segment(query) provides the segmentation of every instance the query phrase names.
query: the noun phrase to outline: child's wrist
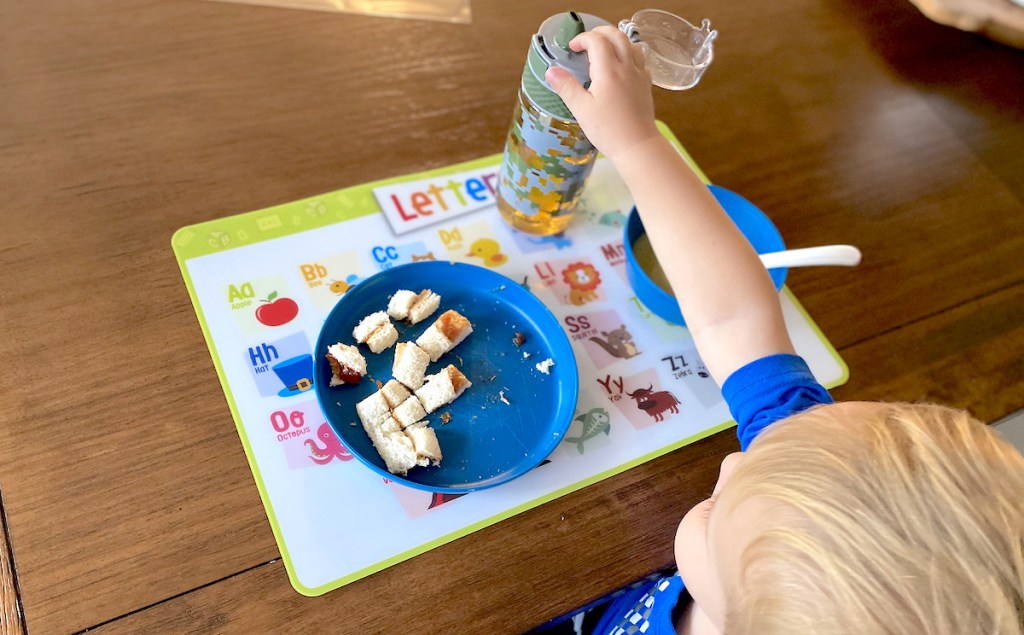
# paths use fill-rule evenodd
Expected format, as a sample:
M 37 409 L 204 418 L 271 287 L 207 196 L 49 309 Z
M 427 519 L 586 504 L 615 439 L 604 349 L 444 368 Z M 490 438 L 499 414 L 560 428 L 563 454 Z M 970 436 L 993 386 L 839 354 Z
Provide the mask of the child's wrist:
M 620 174 L 624 175 L 628 172 L 630 167 L 639 163 L 643 163 L 650 157 L 666 151 L 675 151 L 667 139 L 654 129 L 653 133 L 642 140 L 631 145 L 611 155 L 606 155 Z

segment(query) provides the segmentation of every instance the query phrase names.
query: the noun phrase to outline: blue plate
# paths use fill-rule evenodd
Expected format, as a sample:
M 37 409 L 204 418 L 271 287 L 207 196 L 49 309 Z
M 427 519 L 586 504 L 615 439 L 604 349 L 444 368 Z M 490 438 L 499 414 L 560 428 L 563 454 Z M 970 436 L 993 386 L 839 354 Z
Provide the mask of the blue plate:
M 535 296 L 515 282 L 499 274 L 474 265 L 436 261 L 399 265 L 368 278 L 349 290 L 327 316 L 315 348 L 315 391 L 327 420 L 344 445 L 366 466 L 392 481 L 432 492 L 459 493 L 491 487 L 510 481 L 540 464 L 560 442 L 573 418 L 578 392 L 578 374 L 573 350 L 557 319 Z M 473 323 L 473 334 L 428 368 L 429 375 L 452 363 L 474 384 L 455 401 L 428 416 L 444 455 L 439 467 L 415 467 L 404 477 L 389 473 L 358 420 L 354 405 L 377 389 L 374 379 L 385 384 L 392 376 L 394 346 L 376 355 L 359 346 L 367 361 L 367 376 L 356 386 L 329 387 L 331 371 L 325 355 L 328 346 L 338 342 L 353 344 L 352 329 L 365 315 L 386 309 L 390 296 L 399 289 L 430 289 L 441 296 L 440 308 L 431 317 L 414 326 L 395 321 L 400 341 L 414 341 L 442 312 L 453 308 Z M 548 375 L 537 370 L 535 364 L 549 358 L 555 361 Z M 518 347 L 512 340 L 516 331 L 525 334 L 525 341 Z M 449 423 L 442 423 L 441 414 L 451 414 Z
M 643 269 L 636 259 L 632 246 L 635 240 L 646 231 L 634 206 L 627 219 L 624 240 L 627 264 L 627 277 L 638 299 L 652 312 L 670 323 L 686 325 L 675 297 L 658 286 Z M 757 253 L 761 254 L 785 250 L 785 244 L 775 225 L 757 206 L 738 194 L 722 187 L 709 185 L 709 189 L 723 209 L 748 240 Z M 789 269 L 783 268 L 769 269 L 769 274 L 777 289 L 782 289 Z M 713 262 L 706 265 L 713 266 Z

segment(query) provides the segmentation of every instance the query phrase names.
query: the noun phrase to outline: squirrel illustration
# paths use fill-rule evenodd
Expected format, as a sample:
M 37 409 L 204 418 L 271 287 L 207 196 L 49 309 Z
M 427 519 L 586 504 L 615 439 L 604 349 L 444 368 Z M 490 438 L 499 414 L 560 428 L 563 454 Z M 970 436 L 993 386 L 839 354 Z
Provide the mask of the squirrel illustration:
M 592 341 L 598 344 L 608 353 L 614 357 L 624 359 L 628 359 L 639 354 L 633 338 L 624 325 L 609 332 L 601 331 L 605 339 L 595 336 L 588 338 Z

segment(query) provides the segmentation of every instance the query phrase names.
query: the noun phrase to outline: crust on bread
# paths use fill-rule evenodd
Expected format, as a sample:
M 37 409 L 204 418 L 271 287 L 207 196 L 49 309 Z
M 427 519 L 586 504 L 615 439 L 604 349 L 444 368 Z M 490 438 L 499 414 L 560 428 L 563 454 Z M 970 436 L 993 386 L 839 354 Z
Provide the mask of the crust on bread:
M 436 374 L 428 376 L 424 385 L 415 391 L 415 395 L 419 398 L 426 413 L 430 414 L 442 406 L 451 403 L 472 385 L 471 381 L 453 365 L 449 365 Z
M 454 310 L 449 310 L 444 313 L 422 333 L 415 343 L 430 355 L 431 362 L 435 362 L 445 353 L 450 351 L 472 333 L 473 329 L 469 320 Z

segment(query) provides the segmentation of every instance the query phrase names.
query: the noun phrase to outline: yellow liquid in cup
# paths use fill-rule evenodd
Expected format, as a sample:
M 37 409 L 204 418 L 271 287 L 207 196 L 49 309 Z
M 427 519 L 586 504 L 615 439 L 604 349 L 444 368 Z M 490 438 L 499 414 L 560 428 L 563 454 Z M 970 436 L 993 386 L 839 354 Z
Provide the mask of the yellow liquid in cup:
M 546 236 L 554 235 L 563 232 L 573 219 L 572 209 L 575 205 L 578 195 L 573 200 L 559 206 L 553 211 L 540 210 L 533 214 L 525 214 L 506 202 L 499 194 L 496 198 L 497 206 L 504 220 L 514 228 L 528 234 Z
M 578 123 L 573 120 L 560 118 L 549 114 L 533 104 L 521 87 L 507 138 L 496 199 L 497 206 L 504 220 L 517 230 L 534 235 L 553 235 L 564 231 L 572 220 L 586 180 L 597 158 L 597 151 L 587 139 Z

